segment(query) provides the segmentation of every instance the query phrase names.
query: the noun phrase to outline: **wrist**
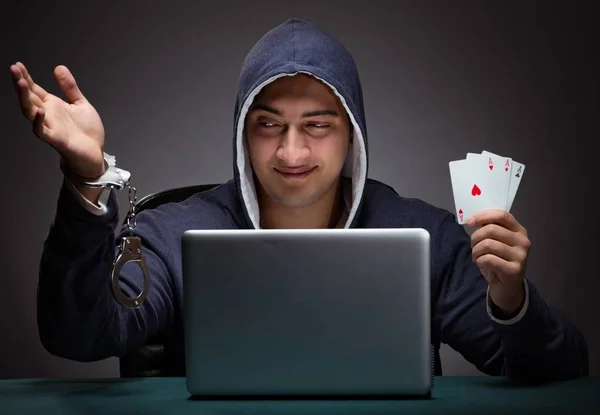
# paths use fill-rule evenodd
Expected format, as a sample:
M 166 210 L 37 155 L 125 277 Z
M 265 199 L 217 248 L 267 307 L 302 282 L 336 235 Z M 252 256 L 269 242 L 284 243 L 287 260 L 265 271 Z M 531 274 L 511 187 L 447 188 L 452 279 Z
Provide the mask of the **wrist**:
M 106 171 L 108 166 L 106 161 L 104 159 L 101 166 L 91 169 L 84 174 L 78 169 L 73 166 L 68 160 L 61 156 L 60 161 L 60 168 L 65 176 L 71 178 L 71 181 L 75 182 L 80 181 L 91 181 L 96 180 L 102 176 Z
M 70 169 L 66 160 L 61 158 L 60 167 L 65 177 L 79 189 L 85 188 L 98 189 L 103 189 L 108 187 L 121 189 L 128 185 L 130 176 L 131 174 L 127 171 L 116 167 L 116 162 L 114 157 L 104 152 L 104 167 L 98 169 L 101 174 L 93 178 L 88 177 L 84 177 Z
M 525 292 L 524 283 L 522 282 L 513 290 L 503 290 L 499 294 L 498 290 L 490 290 L 490 307 L 495 315 L 497 314 L 499 318 L 508 319 L 512 318 L 519 314 L 525 303 Z

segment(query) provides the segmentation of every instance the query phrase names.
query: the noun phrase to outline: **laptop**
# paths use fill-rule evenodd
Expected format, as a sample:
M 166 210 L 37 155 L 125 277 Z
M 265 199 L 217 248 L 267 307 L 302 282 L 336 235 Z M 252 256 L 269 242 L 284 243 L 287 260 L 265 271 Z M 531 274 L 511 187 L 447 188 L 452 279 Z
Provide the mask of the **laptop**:
M 295 230 L 188 230 L 182 236 L 186 386 L 191 396 L 224 398 L 231 397 L 430 397 L 433 379 L 433 359 L 430 341 L 430 235 L 424 229 L 335 229 Z

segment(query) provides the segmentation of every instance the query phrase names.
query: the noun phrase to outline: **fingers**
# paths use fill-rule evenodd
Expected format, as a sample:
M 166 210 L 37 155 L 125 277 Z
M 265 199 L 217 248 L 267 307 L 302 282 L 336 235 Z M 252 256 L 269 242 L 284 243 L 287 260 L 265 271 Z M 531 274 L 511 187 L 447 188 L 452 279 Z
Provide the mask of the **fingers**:
M 43 103 L 39 96 L 33 93 L 23 71 L 23 64 L 15 64 L 10 67 L 13 80 L 13 84 L 18 98 L 20 107 L 23 114 L 29 121 L 33 121 L 36 112 L 43 104 Z
M 35 89 L 35 85 L 31 78 L 26 72 L 23 64 L 19 63 L 10 66 L 11 73 L 13 77 L 13 82 L 19 101 L 22 113 L 32 124 L 33 133 L 40 138 L 45 138 L 48 129 L 44 126 L 45 117 L 45 111 L 40 97 L 32 91 L 32 84 Z M 41 87 L 38 88 L 45 93 Z
M 523 265 L 519 262 L 508 261 L 493 254 L 486 254 L 477 258 L 475 262 L 480 269 L 493 270 L 494 278 L 497 278 L 498 275 L 503 275 L 513 277 L 510 279 L 502 279 L 498 278 L 500 282 L 505 283 L 512 280 L 512 278 L 519 276 L 523 271 Z
M 80 90 L 73 76 L 67 67 L 62 65 L 60 65 L 55 68 L 54 73 L 55 78 L 61 89 L 67 98 L 70 103 L 76 103 L 80 101 L 85 101 L 85 97 Z
M 13 85 L 17 94 L 19 93 L 19 88 L 18 84 L 22 77 L 20 68 L 15 64 L 10 66 L 11 76 L 12 74 Z
M 21 111 L 26 118 L 30 121 L 32 121 L 35 115 L 36 109 L 33 104 L 32 95 L 27 82 L 23 76 L 20 67 L 11 66 L 11 71 L 13 75 L 13 81 L 14 85 L 18 98 Z
M 485 239 L 474 246 L 472 250 L 472 257 L 475 262 L 477 262 L 479 258 L 490 254 L 509 262 L 524 262 L 526 258 L 527 254 L 526 250 L 519 246 L 509 246 L 502 242 L 492 239 Z
M 34 82 L 32 78 L 24 64 L 18 61 L 15 65 L 19 68 L 21 73 L 23 77 L 26 81 L 31 92 L 41 99 L 42 102 L 48 93 L 40 86 Z
M 500 209 L 489 209 L 477 213 L 467 220 L 467 224 L 470 226 L 484 226 L 490 224 L 499 224 L 512 231 L 517 232 L 526 233 L 525 229 L 510 212 Z
M 480 242 L 486 239 L 491 239 L 499 241 L 511 246 L 527 245 L 528 240 L 526 236 L 520 233 L 514 232 L 497 224 L 488 224 L 474 231 L 471 236 L 471 248 L 475 247 Z

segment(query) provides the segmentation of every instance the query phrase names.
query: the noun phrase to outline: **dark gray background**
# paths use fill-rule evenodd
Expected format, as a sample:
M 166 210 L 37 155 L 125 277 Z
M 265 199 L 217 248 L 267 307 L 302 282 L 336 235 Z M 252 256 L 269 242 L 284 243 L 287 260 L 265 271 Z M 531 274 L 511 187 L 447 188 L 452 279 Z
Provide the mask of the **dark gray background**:
M 370 176 L 390 184 L 403 195 L 420 198 L 446 209 L 454 209 L 447 162 L 484 149 L 512 157 L 528 167 L 511 212 L 529 230 L 532 244 L 528 275 L 548 302 L 557 306 L 582 329 L 589 343 L 591 374 L 600 375 L 600 328 L 597 304 L 598 281 L 598 213 L 591 196 L 598 190 L 597 141 L 599 136 L 598 37 L 591 2 L 409 1 L 330 2 L 246 1 L 220 1 L 206 4 L 170 1 L 86 2 L 4 2 L 0 13 L 2 81 L 0 87 L 2 154 L 1 175 L 2 265 L 0 293 L 0 377 L 117 376 L 117 359 L 88 364 L 72 362 L 50 356 L 41 346 L 36 332 L 36 291 L 37 267 L 45 235 L 52 220 L 61 178 L 57 155 L 31 133 L 30 124 L 21 116 L 10 80 L 9 64 L 19 60 L 27 65 L 36 81 L 51 92 L 59 93 L 51 72 L 56 65 L 65 64 L 72 70 L 83 92 L 101 114 L 106 130 L 106 151 L 117 156 L 119 165 L 131 171 L 140 196 L 167 188 L 203 182 L 223 182 L 232 176 L 232 123 L 238 73 L 244 56 L 263 33 L 291 16 L 312 20 L 338 37 L 354 55 L 362 76 L 370 142 Z M 442 357 L 447 375 L 479 373 L 453 351 L 444 347 Z

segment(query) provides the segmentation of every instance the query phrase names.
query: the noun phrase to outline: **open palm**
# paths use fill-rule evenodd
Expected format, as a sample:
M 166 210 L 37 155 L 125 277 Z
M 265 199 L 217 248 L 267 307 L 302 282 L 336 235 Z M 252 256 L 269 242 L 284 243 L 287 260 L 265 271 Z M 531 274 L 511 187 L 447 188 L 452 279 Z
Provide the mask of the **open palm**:
M 104 128 L 99 115 L 95 109 L 87 100 L 80 91 L 72 74 L 65 66 L 57 66 L 53 72 L 56 80 L 69 102 L 47 92 L 40 86 L 35 83 L 24 65 L 20 62 L 10 67 L 22 113 L 32 124 L 34 134 L 56 150 L 74 173 L 87 178 L 93 178 L 102 175 L 104 168 L 103 154 L 104 138 Z

